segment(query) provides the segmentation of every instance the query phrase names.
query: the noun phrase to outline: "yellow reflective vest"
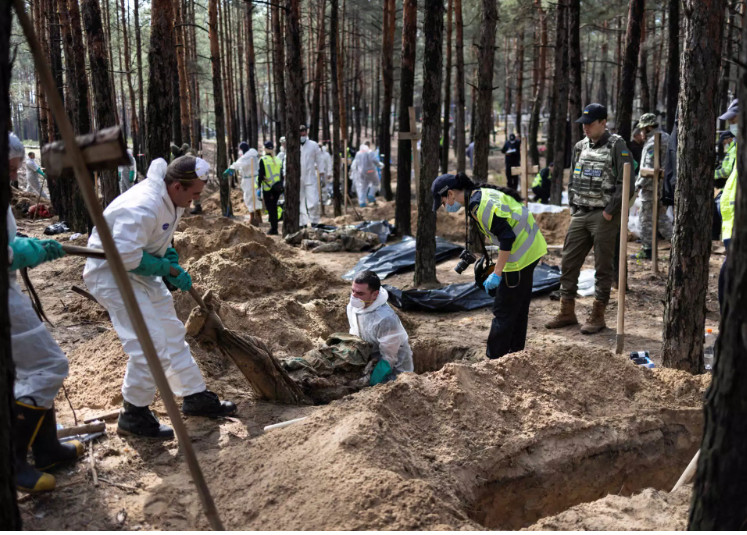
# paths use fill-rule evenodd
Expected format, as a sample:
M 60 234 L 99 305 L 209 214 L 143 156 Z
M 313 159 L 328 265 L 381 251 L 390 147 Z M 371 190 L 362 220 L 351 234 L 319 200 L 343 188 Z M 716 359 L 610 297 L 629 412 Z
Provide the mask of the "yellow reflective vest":
M 737 187 L 737 166 L 735 160 L 733 168 L 722 191 L 720 206 L 720 211 L 722 219 L 722 240 L 731 239 L 734 224 L 735 210 L 735 203 Z
M 490 232 L 490 226 L 494 215 L 506 220 L 511 227 L 516 237 L 511 249 L 508 261 L 503 271 L 508 272 L 518 271 L 530 265 L 547 253 L 547 244 L 538 226 L 528 208 L 503 192 L 489 188 L 480 188 L 481 200 L 477 210 L 476 219 L 479 229 L 492 243 L 497 245 L 500 240 Z
M 262 183 L 262 191 L 270 191 L 273 185 L 281 181 L 281 175 L 282 163 L 278 157 L 266 155 L 260 159 L 260 164 L 265 166 L 264 169 L 264 179 Z

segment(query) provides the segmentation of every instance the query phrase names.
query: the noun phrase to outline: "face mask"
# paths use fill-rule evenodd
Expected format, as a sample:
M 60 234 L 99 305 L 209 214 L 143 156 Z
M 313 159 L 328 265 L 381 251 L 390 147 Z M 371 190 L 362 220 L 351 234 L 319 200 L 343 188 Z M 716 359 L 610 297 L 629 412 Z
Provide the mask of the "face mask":
M 351 295 L 350 302 L 351 306 L 355 309 L 361 309 L 365 308 L 365 301 L 359 298 L 355 297 Z
M 738 126 L 738 124 L 736 123 L 729 125 L 729 131 L 735 136 L 737 136 Z
M 446 205 L 446 211 L 449 213 L 454 213 L 458 211 L 461 207 L 462 205 L 458 201 L 454 201 L 453 205 Z
M 306 136 L 301 136 L 300 139 L 301 144 L 304 144 L 308 139 L 308 137 Z

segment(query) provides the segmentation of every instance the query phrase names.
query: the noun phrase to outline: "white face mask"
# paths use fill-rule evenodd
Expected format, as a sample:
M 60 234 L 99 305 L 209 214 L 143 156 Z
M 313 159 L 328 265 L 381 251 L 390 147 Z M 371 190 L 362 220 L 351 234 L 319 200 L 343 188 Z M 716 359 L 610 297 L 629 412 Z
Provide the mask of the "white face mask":
M 355 309 L 361 309 L 365 308 L 365 302 L 361 299 L 351 295 L 350 301 L 350 305 Z
M 300 139 L 301 144 L 304 144 L 308 139 L 308 137 L 306 136 L 301 136 Z
M 729 125 L 729 131 L 735 136 L 737 136 L 738 128 L 738 123 L 734 123 Z

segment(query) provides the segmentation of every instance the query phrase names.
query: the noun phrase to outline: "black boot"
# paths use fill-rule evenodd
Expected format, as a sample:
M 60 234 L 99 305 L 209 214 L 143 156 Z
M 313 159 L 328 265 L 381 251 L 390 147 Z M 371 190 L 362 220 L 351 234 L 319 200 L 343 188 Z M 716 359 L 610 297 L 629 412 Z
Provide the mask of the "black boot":
M 202 208 L 201 203 L 195 203 L 193 208 L 190 210 L 190 214 L 202 214 L 203 212 Z
M 35 466 L 39 470 L 47 471 L 64 463 L 74 461 L 84 453 L 84 448 L 82 443 L 77 440 L 72 440 L 61 443 L 57 437 L 57 431 L 55 410 L 53 405 L 52 409 L 47 409 L 38 432 L 35 440 L 32 446 Z
M 36 439 L 46 413 L 46 409 L 22 402 L 16 401 L 14 405 L 15 417 L 13 423 L 13 443 L 16 486 L 18 490 L 31 493 L 54 490 L 56 483 L 54 476 L 38 471 L 27 462 L 28 451 Z
M 173 429 L 160 423 L 155 416 L 150 410 L 148 406 L 142 407 L 138 407 L 125 401 L 119 415 L 117 432 L 121 435 L 136 435 L 146 437 L 155 438 L 170 439 L 174 437 Z
M 218 395 L 206 389 L 205 391 L 186 396 L 183 400 L 182 411 L 185 415 L 189 415 L 215 417 L 229 416 L 235 414 L 237 409 L 236 405 L 229 401 L 220 401 Z

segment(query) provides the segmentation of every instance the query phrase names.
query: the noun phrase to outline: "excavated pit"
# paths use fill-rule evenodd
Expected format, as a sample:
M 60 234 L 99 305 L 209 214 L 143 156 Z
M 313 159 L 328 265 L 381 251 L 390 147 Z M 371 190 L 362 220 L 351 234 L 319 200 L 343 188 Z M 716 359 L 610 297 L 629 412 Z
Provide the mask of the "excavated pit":
M 491 530 L 514 530 L 527 527 L 540 519 L 559 513 L 579 504 L 595 501 L 608 495 L 630 496 L 648 488 L 669 491 L 699 447 L 698 418 L 694 415 L 690 427 L 673 422 L 658 428 L 644 430 L 621 443 L 605 444 L 605 430 L 598 430 L 598 438 L 604 446 L 598 449 L 578 451 L 563 458 L 554 459 L 546 446 L 528 450 L 521 456 L 510 460 L 508 464 L 485 476 L 488 482 L 478 488 L 474 506 L 466 508 L 472 520 Z M 521 474 L 521 465 L 531 464 L 530 458 L 550 456 L 551 461 L 527 474 Z M 593 437 L 593 433 L 584 434 L 584 442 Z

